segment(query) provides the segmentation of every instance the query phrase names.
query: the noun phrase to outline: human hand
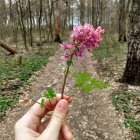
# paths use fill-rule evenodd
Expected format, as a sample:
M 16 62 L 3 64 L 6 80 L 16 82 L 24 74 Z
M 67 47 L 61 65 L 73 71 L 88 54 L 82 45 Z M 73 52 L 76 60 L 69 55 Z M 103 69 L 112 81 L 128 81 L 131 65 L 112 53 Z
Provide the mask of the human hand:
M 69 127 L 67 123 L 65 122 L 64 121 L 66 116 L 68 112 L 68 106 L 71 102 L 72 100 L 69 98 L 68 100 L 68 96 L 64 96 L 64 99 L 61 99 L 61 96 L 58 95 L 56 98 L 49 101 L 50 100 L 45 100 L 45 107 L 43 108 L 40 107 L 40 104 L 36 103 L 32 106 L 30 110 L 16 123 L 15 128 L 15 139 L 18 140 L 72 140 L 72 135 Z M 54 111 L 50 119 L 48 119 L 43 122 L 41 121 L 42 119 L 49 111 Z M 37 102 L 41 102 L 41 98 L 40 100 Z

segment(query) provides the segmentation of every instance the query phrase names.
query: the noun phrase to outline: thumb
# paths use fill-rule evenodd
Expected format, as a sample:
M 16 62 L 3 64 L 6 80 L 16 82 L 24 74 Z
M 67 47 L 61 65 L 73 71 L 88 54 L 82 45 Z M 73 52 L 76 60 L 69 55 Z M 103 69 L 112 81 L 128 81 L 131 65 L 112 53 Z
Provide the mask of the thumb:
M 54 110 L 53 114 L 49 123 L 47 127 L 42 134 L 43 138 L 48 139 L 46 138 L 53 140 L 58 140 L 58 138 L 62 124 L 63 124 L 63 120 L 65 119 L 67 112 L 68 108 L 68 104 L 67 100 L 62 99 L 62 100 L 59 101 Z

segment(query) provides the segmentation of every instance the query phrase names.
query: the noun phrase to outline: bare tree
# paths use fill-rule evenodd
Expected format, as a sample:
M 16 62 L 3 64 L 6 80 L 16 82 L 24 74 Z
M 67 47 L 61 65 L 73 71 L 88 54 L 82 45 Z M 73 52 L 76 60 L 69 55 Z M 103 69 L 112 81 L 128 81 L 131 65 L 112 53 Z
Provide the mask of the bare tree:
M 126 40 L 126 28 L 125 30 L 126 24 L 126 19 L 125 6 L 125 0 L 120 0 L 119 3 L 119 37 L 118 41 L 121 42 L 127 41 Z
M 28 52 L 27 40 L 26 36 L 27 38 L 26 34 L 27 35 L 26 31 L 26 27 L 24 22 L 24 18 L 23 7 L 24 3 L 23 5 L 23 0 L 17 0 L 19 1 L 16 0 L 16 6 L 18 17 L 19 22 L 21 31 L 22 33 L 22 35 L 24 43 L 25 48 Z
M 61 10 L 60 12 L 61 8 L 61 0 L 56 0 L 56 1 L 55 5 L 56 3 L 55 11 L 55 34 L 54 41 L 56 42 L 60 42 L 61 43 L 60 33 L 61 31 Z
M 29 41 L 31 46 L 33 46 L 33 35 L 32 30 L 33 26 L 32 23 L 32 15 L 31 6 L 31 2 L 32 1 L 28 0 L 28 4 L 29 14 L 30 23 L 29 32 Z
M 54 5 L 53 1 L 49 0 L 47 0 L 47 7 L 48 11 L 49 23 L 49 28 L 47 40 L 49 40 L 49 39 L 51 35 L 51 39 L 53 39 L 53 29 L 52 20 L 53 16 L 52 18 L 54 7 L 53 9 Z
M 42 44 L 41 41 L 41 30 L 42 18 L 42 0 L 40 0 L 40 4 L 39 8 L 40 6 L 39 14 L 39 18 L 38 22 L 39 26 L 39 30 L 40 42 L 40 46 Z
M 63 23 L 62 36 L 63 36 L 66 28 L 68 16 L 68 10 L 69 4 L 68 0 L 65 0 L 64 2 L 65 6 L 64 13 L 64 19 Z
M 84 17 L 85 19 L 85 0 L 80 0 L 80 23 L 83 24 L 84 24 L 85 20 Z
M 95 0 L 92 0 L 92 23 L 94 26 L 95 22 Z
M 129 24 L 128 41 L 128 50 L 127 61 L 125 70 L 124 75 L 124 82 L 127 83 L 131 84 L 140 85 L 140 1 L 138 0 L 132 0 L 132 4 L 129 16 Z

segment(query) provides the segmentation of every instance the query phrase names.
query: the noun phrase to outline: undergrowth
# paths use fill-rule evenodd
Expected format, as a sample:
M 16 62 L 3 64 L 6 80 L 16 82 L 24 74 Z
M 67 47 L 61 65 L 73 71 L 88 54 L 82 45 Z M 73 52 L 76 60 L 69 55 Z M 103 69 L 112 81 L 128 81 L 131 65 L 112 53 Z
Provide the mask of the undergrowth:
M 131 129 L 134 135 L 135 139 L 136 140 L 140 140 L 140 118 L 137 117 L 137 115 L 139 112 L 138 108 L 136 108 L 136 104 L 138 104 L 139 98 L 138 99 L 138 94 L 133 92 L 117 92 L 112 95 L 112 101 L 114 106 L 116 110 L 116 111 L 121 112 L 119 111 L 124 112 L 124 118 L 125 116 L 124 122 L 125 126 Z
M 18 102 L 18 96 L 15 94 L 11 96 L 0 96 L 0 118 L 4 116 L 7 109 L 12 106 L 16 103 Z
M 104 38 L 98 49 L 94 49 L 93 54 L 97 60 L 98 64 L 97 63 L 98 69 L 97 68 L 98 72 L 100 67 L 101 72 L 101 76 L 103 74 L 106 78 L 110 77 L 111 80 L 112 78 L 117 81 L 118 81 L 119 77 L 120 79 L 122 74 L 123 75 L 125 63 L 125 61 L 127 54 L 127 47 L 125 43 L 118 43 L 117 38 L 111 34 L 111 36 L 107 35 L 106 34 Z M 135 138 L 133 139 L 137 140 L 140 140 L 140 118 L 136 116 L 139 112 L 139 109 L 136 107 L 140 105 L 139 104 L 140 100 L 138 96 L 138 93 L 125 91 L 119 91 L 112 94 L 112 102 L 117 112 L 123 112 L 124 114 L 124 123 L 125 127 L 127 127 L 131 129 Z
M 18 101 L 18 94 L 16 94 L 16 91 L 22 86 L 23 86 L 28 83 L 28 81 L 33 74 L 40 69 L 43 65 L 47 64 L 49 57 L 53 55 L 55 50 L 56 50 L 56 46 L 51 47 L 53 48 L 48 48 L 47 50 L 43 52 L 37 53 L 24 57 L 21 65 L 18 65 L 17 59 L 14 57 L 10 56 L 6 56 L 1 59 L 0 64 L 1 65 L 0 68 L 0 118 L 4 116 L 7 109 L 13 105 Z M 7 96 L 7 91 L 10 92 L 10 96 L 9 93 Z M 15 81 L 17 81 L 16 83 L 15 85 Z

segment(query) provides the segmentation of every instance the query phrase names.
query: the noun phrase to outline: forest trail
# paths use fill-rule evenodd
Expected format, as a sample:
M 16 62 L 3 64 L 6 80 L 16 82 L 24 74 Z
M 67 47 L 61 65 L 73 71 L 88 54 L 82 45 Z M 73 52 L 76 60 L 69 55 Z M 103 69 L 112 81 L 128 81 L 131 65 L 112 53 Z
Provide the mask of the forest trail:
M 70 76 L 67 81 L 66 94 L 70 94 L 74 93 L 72 108 L 68 118 L 71 120 L 72 129 L 75 140 L 125 140 L 125 139 L 129 140 L 126 135 L 118 116 L 117 117 L 111 102 L 111 98 L 110 96 L 111 92 L 111 88 L 106 89 L 103 91 L 93 90 L 93 93 L 80 93 L 74 86 L 74 79 Z M 49 63 L 45 66 L 36 74 L 35 79 L 30 85 L 29 87 L 25 89 L 24 93 L 28 93 L 32 97 L 36 99 L 40 98 L 42 92 L 46 90 L 51 84 L 56 89 L 57 93 L 61 93 L 62 82 L 64 74 L 63 73 L 62 68 L 65 64 L 63 62 L 60 58 L 63 54 L 63 50 L 58 50 L 54 56 L 49 59 Z M 7 116 L 0 123 L 0 140 L 14 140 L 14 126 L 18 119 L 22 117 L 28 109 L 20 105 L 16 105 L 13 109 L 9 110 Z M 76 62 L 76 69 L 84 70 L 89 72 L 93 76 L 97 76 L 97 74 L 94 67 L 96 62 L 91 54 L 86 54 L 87 59 L 84 60 L 84 62 Z

